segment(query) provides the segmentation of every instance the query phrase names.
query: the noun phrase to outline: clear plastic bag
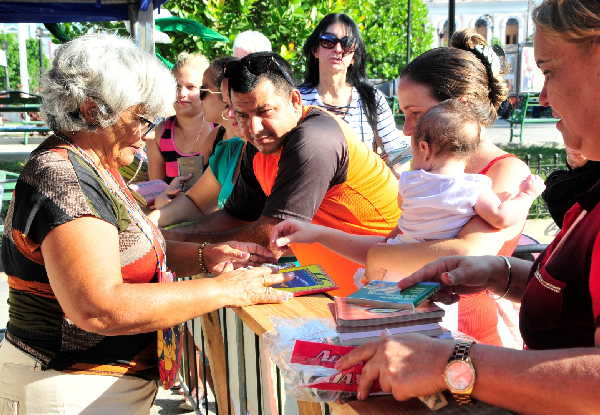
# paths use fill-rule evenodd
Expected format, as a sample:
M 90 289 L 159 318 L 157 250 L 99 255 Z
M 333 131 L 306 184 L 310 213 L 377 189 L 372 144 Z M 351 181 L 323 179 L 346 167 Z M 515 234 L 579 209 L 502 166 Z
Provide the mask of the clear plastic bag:
M 295 319 L 273 318 L 274 329 L 262 335 L 264 343 L 270 357 L 279 369 L 285 384 L 286 393 L 297 400 L 313 402 L 327 402 L 347 400 L 354 395 L 349 392 L 321 390 L 305 386 L 321 378 L 331 376 L 339 372 L 337 370 L 320 366 L 307 365 L 291 363 L 292 352 L 296 340 L 302 340 L 335 344 L 339 344 L 333 321 L 326 319 Z

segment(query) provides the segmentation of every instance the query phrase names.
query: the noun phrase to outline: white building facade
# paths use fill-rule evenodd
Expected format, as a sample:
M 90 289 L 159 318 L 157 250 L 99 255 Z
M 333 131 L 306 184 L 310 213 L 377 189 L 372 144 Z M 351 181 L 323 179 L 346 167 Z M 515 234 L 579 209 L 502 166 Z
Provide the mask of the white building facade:
M 509 44 L 524 43 L 530 39 L 533 31 L 533 25 L 531 19 L 531 13 L 540 0 L 456 0 L 455 24 L 457 30 L 468 28 L 474 29 L 486 37 L 489 42 L 496 38 L 503 45 Z M 448 0 L 423 0 L 428 8 L 429 21 L 438 36 L 433 46 L 443 46 L 447 40 Z

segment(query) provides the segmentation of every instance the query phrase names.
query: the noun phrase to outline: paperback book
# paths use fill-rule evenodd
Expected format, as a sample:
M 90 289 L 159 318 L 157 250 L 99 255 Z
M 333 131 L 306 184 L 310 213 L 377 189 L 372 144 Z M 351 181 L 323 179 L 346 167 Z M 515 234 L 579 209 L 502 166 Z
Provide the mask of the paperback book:
M 356 304 L 377 307 L 383 307 L 414 311 L 416 307 L 440 289 L 440 284 L 436 282 L 421 282 L 403 290 L 398 289 L 397 282 L 385 281 L 375 281 L 371 281 L 354 293 L 346 297 L 346 301 L 352 304 Z
M 381 339 L 382 335 L 386 335 L 391 337 L 409 333 L 417 333 L 433 337 L 443 335 L 448 332 L 439 325 L 439 323 L 431 323 L 427 324 L 420 324 L 401 327 L 382 327 L 377 329 L 357 332 L 347 332 L 339 333 L 339 340 L 342 345 L 351 346 L 358 346 L 363 344 Z
M 156 197 L 162 193 L 168 186 L 166 182 L 159 179 L 154 179 L 156 180 L 144 181 L 129 184 L 130 189 L 140 195 L 145 201 L 149 206 L 153 203 Z
M 443 309 L 429 302 L 425 302 L 418 306 L 413 310 L 400 310 L 393 308 L 389 308 L 374 306 L 366 306 L 349 303 L 345 297 L 335 297 L 333 302 L 330 306 L 338 327 L 346 327 L 350 328 L 357 327 L 373 326 L 403 323 L 408 323 L 412 324 L 422 320 L 432 320 L 441 321 L 444 315 Z
M 281 269 L 279 272 L 292 277 L 289 281 L 271 286 L 271 287 L 291 292 L 296 296 L 325 292 L 338 288 L 332 278 L 318 265 L 303 266 Z

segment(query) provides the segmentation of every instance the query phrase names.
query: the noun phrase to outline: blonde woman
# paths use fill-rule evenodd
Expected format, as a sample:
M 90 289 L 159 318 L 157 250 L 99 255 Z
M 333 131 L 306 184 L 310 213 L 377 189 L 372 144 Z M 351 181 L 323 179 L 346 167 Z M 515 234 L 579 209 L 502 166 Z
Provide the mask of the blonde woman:
M 179 55 L 172 72 L 177 83 L 176 88 L 176 100 L 174 104 L 175 115 L 167 118 L 156 127 L 155 139 L 148 145 L 149 179 L 164 179 L 168 184 L 181 175 L 177 160 L 182 157 L 190 157 L 201 156 L 205 168 L 216 144 L 214 135 L 210 135 L 213 126 L 205 120 L 200 98 L 209 93 L 202 88 L 203 76 L 209 65 L 208 60 L 201 54 L 190 54 L 185 52 Z M 169 202 L 173 192 L 179 190 L 184 178 L 180 177 L 174 184 L 172 193 L 160 195 L 155 204 L 163 205 Z

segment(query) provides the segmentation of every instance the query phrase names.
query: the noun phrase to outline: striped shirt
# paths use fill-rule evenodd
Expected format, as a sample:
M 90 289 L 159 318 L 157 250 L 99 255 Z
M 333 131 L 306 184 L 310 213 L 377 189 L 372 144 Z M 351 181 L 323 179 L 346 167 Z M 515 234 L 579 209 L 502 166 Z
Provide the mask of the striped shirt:
M 396 127 L 393 114 L 384 96 L 379 90 L 375 90 L 375 96 L 377 104 L 377 130 L 384 146 L 385 152 L 389 154 L 394 151 L 401 150 L 410 155 L 410 143 Z M 362 99 L 361 99 L 357 89 L 353 87 L 351 101 L 348 107 L 343 107 L 348 110 L 345 115 L 339 115 L 350 125 L 357 135 L 360 140 L 372 149 L 374 137 L 373 131 L 368 121 Z M 316 87 L 299 87 L 302 97 L 304 105 L 318 106 L 328 108 L 323 102 Z
M 172 116 L 165 120 L 165 125 L 162 136 L 160 138 L 159 145 L 159 149 L 165 161 L 165 180 L 168 184 L 176 177 L 180 175 L 179 166 L 177 160 L 182 157 L 191 157 L 200 155 L 200 152 L 186 153 L 180 151 L 177 147 L 175 141 L 175 127 L 176 117 Z

